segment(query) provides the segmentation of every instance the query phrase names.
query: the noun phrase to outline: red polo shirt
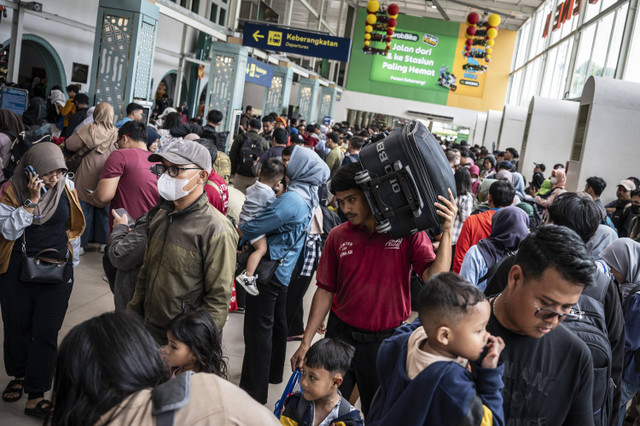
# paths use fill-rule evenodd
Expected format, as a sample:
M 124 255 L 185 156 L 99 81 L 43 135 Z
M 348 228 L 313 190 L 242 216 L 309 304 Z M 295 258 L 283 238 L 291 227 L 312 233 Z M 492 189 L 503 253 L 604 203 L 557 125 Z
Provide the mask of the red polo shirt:
M 399 326 L 411 314 L 410 273 L 412 268 L 421 276 L 436 258 L 431 242 L 424 232 L 400 239 L 393 239 L 387 234 L 374 233 L 370 235 L 365 229 L 346 222 L 331 230 L 322 252 L 317 271 L 317 286 L 334 294 L 332 309 L 341 320 L 354 327 L 371 331 L 380 331 Z

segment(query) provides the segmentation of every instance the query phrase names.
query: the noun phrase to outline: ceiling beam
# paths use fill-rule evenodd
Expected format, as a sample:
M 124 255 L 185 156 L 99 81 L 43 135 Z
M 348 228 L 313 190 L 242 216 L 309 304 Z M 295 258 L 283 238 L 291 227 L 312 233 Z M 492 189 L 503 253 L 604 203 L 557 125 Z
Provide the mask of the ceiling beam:
M 438 0 L 431 0 L 432 2 L 436 7 L 438 11 L 446 21 L 450 21 L 451 20 L 444 9 L 441 5 Z

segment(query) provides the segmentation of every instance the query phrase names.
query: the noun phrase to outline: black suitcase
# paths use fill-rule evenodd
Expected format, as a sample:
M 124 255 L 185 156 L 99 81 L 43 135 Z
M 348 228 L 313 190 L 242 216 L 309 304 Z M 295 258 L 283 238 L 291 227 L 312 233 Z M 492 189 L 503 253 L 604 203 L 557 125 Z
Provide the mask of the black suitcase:
M 449 199 L 448 188 L 456 198 L 456 187 L 453 172 L 441 147 L 423 123 L 416 121 L 386 135 L 374 136 L 363 148 L 360 153 L 360 162 L 364 170 L 356 175 L 356 181 L 362 188 L 376 219 L 376 230 L 380 233 L 390 233 L 392 238 L 405 237 L 428 228 L 441 225 L 443 220 L 436 212 L 435 203 L 439 194 Z

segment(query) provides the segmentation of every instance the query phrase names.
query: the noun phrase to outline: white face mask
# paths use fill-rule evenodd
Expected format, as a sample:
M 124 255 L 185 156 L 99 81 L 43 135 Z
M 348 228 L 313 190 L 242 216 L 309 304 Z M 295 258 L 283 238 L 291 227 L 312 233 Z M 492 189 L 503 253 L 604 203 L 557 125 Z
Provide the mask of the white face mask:
M 457 166 L 460 165 L 460 159 L 456 159 L 454 164 Z
M 179 179 L 172 177 L 165 173 L 158 179 L 157 186 L 159 195 L 165 199 L 170 201 L 174 201 L 189 195 L 198 185 L 194 186 L 191 190 L 187 191 L 183 189 L 193 178 L 200 175 L 197 173 L 189 179 Z
M 553 185 L 557 184 L 557 178 L 555 177 L 551 177 L 550 180 L 551 184 Z
M 342 148 L 346 150 L 347 150 L 349 146 L 347 143 L 343 143 L 345 144 L 342 144 Z

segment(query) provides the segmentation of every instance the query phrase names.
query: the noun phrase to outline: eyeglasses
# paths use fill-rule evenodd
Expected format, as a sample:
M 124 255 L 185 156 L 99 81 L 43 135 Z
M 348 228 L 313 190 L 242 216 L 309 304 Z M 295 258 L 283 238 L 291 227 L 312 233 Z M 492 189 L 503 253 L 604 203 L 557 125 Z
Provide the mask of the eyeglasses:
M 568 319 L 575 320 L 580 319 L 582 315 L 582 312 L 574 308 L 573 308 L 567 313 L 562 313 L 546 308 L 540 308 L 536 307 L 536 311 L 534 315 L 536 318 L 544 320 L 550 320 L 557 316 L 559 322 L 561 322 L 568 318 Z
M 170 166 L 166 166 L 163 164 L 155 164 L 150 169 L 153 174 L 160 176 L 165 173 L 168 173 L 170 177 L 177 177 L 181 170 L 201 170 L 200 168 L 194 167 L 186 167 Z
M 55 170 L 42 176 L 43 179 L 59 178 L 66 177 L 68 173 L 66 170 Z

